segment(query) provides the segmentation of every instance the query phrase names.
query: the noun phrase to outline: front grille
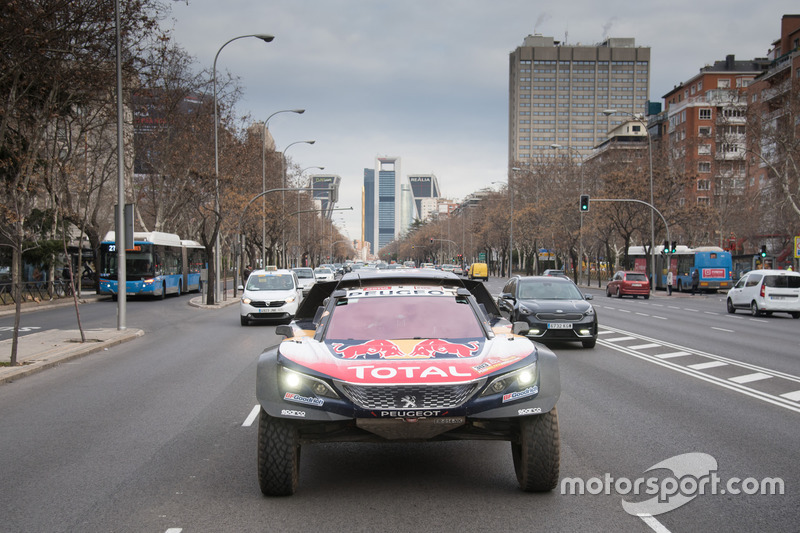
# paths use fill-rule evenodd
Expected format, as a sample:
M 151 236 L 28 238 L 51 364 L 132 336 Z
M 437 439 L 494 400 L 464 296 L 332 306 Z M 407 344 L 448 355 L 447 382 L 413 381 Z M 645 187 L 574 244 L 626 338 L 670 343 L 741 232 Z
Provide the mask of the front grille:
M 271 301 L 267 302 L 254 300 L 249 304 L 253 307 L 258 308 L 263 308 L 280 307 L 286 302 L 282 301 Z
M 479 383 L 473 382 L 464 384 L 448 385 L 369 386 L 348 384 L 339 384 L 344 393 L 354 404 L 363 409 L 437 409 L 458 407 L 467 401 L 476 391 Z
M 566 321 L 571 322 L 578 321 L 582 319 L 583 315 L 579 313 L 537 313 L 536 318 L 541 321 Z

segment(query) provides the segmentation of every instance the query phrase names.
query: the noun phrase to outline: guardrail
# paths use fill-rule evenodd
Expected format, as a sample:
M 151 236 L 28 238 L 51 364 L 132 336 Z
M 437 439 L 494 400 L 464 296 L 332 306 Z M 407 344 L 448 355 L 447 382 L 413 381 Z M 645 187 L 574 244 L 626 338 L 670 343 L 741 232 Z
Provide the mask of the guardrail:
M 72 290 L 69 282 L 58 280 L 51 283 L 47 282 L 25 282 L 22 284 L 21 297 L 22 303 L 54 300 L 72 296 Z M 13 296 L 12 286 L 11 282 L 0 282 L 0 304 L 7 305 L 16 303 Z

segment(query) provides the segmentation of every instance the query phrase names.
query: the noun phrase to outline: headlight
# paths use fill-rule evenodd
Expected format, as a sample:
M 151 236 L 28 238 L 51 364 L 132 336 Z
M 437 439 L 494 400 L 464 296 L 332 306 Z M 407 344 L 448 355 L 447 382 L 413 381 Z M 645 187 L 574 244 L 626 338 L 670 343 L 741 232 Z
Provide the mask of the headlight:
M 294 296 L 290 296 L 285 299 L 285 303 L 291 303 L 295 301 L 296 297 Z
M 521 305 L 520 304 L 519 309 L 520 314 L 525 315 L 529 315 L 533 313 L 534 312 L 525 306 Z
M 538 377 L 537 368 L 537 364 L 534 363 L 523 368 L 507 374 L 498 377 L 491 381 L 479 397 L 483 397 L 502 393 L 510 391 L 520 391 L 526 389 L 537 381 Z
M 282 390 L 286 392 L 305 393 L 312 393 L 318 397 L 325 397 L 337 399 L 340 397 L 332 387 L 323 380 L 298 372 L 283 367 L 280 378 Z
M 593 307 L 591 305 L 584 314 L 586 315 L 584 316 L 593 316 L 595 313 L 595 311 Z
M 242 303 L 246 304 L 250 304 L 252 300 L 250 298 L 244 297 L 241 300 Z

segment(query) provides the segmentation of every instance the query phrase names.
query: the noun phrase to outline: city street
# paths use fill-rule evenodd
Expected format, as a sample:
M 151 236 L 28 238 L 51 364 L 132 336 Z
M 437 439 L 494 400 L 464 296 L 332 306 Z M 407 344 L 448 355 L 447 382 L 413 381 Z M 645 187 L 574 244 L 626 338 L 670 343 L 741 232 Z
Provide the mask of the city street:
M 561 433 L 561 488 L 546 494 L 528 494 L 518 490 L 508 442 L 480 442 L 309 445 L 303 448 L 298 494 L 285 498 L 262 497 L 256 475 L 255 363 L 262 349 L 280 342 L 272 325 L 240 327 L 238 305 L 213 310 L 190 307 L 188 296 L 128 301 L 127 326 L 145 331 L 140 338 L 0 386 L 0 486 L 5 508 L 0 530 L 54 532 L 146 531 L 150 532 L 227 531 L 792 531 L 800 519 L 800 466 L 797 462 L 797 443 L 800 439 L 800 356 L 797 349 L 798 322 L 785 315 L 756 318 L 744 313 L 727 314 L 723 295 L 655 294 L 651 299 L 608 298 L 600 288 L 581 289 L 593 295 L 601 331 L 596 348 L 584 350 L 579 343 L 550 345 L 559 358 L 562 392 L 558 405 Z M 627 513 L 622 502 L 641 502 L 655 495 L 628 493 L 626 481 L 675 476 L 687 503 L 655 517 Z M 691 453 L 712 456 L 719 485 L 702 493 L 680 472 L 650 468 L 673 457 Z M 32 330 L 76 328 L 73 308 L 64 307 L 22 314 L 22 326 Z M 116 304 L 107 298 L 80 308 L 84 327 L 114 328 Z M 783 494 L 747 494 L 776 478 L 781 478 Z M 0 317 L 0 339 L 10 339 L 13 316 Z M 584 495 L 565 492 L 564 479 L 585 483 Z M 497 296 L 504 280 L 492 277 L 486 285 Z

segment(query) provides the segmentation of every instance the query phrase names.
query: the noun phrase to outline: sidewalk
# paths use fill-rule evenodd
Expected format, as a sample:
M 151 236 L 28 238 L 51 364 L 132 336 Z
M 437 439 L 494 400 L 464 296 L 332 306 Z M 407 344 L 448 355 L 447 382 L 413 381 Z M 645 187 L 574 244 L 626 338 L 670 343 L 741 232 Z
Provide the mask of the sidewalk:
M 86 342 L 80 343 L 80 333 L 79 329 L 61 330 L 50 330 L 18 336 L 17 358 L 18 366 L 0 366 L 0 384 L 9 383 L 21 378 L 86 355 L 101 351 L 144 335 L 144 331 L 139 329 L 94 328 L 84 330 Z M 194 296 L 186 303 L 193 307 L 203 309 L 220 309 L 238 303 L 239 299 L 233 297 L 233 292 L 230 288 L 222 301 L 214 305 L 206 305 L 203 295 Z M 71 297 L 59 300 L 27 303 L 22 306 L 23 313 L 74 305 Z M 0 362 L 9 362 L 12 344 L 12 339 L 0 341 Z M 93 294 L 84 294 L 79 300 L 81 305 L 91 304 L 110 297 Z M 14 316 L 14 305 L 0 307 L 0 316 Z

